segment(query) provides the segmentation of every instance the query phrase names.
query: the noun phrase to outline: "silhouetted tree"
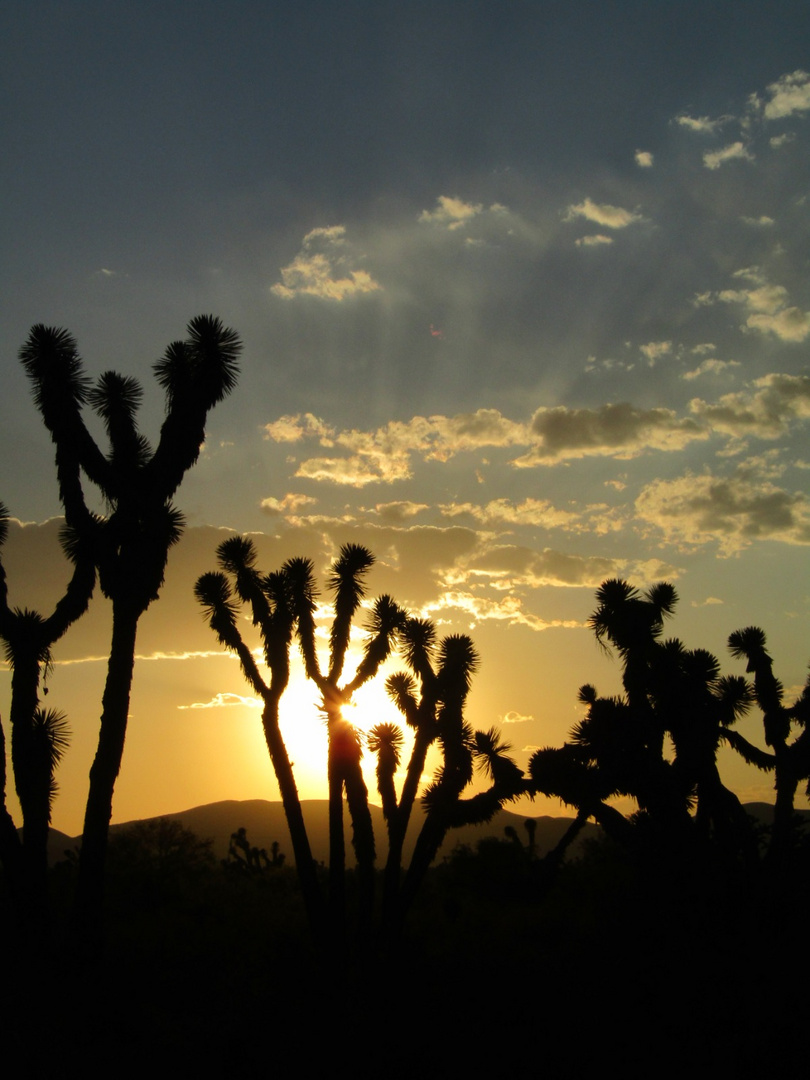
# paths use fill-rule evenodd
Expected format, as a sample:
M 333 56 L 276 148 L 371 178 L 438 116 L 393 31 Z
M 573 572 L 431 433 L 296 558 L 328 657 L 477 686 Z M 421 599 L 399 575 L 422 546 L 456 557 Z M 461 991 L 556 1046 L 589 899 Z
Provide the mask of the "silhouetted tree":
M 186 340 L 173 342 L 152 369 L 166 396 L 166 415 L 155 451 L 137 430 L 135 419 L 142 392 L 136 380 L 111 372 L 104 373 L 93 388 L 85 376 L 74 338 L 65 330 L 36 325 L 19 354 L 33 387 L 35 402 L 55 444 L 58 481 L 67 524 L 76 528 L 87 521 L 80 471 L 98 488 L 109 510 L 97 526 L 96 561 L 102 593 L 112 601 L 113 619 L 111 647 L 102 705 L 98 748 L 91 770 L 82 844 L 76 909 L 88 930 L 100 926 L 104 866 L 114 787 L 123 753 L 134 664 L 136 632 L 140 616 L 157 597 L 163 582 L 168 551 L 182 533 L 183 518 L 170 502 L 187 470 L 196 462 L 204 441 L 207 412 L 232 390 L 237 380 L 238 335 L 212 316 L 200 316 L 189 322 Z M 102 453 L 85 425 L 81 409 L 88 404 L 104 422 L 110 445 L 109 454 Z
M 0 558 L 0 634 L 12 673 L 10 718 L 11 730 L 11 757 L 15 783 L 23 818 L 23 836 L 21 844 L 5 802 L 5 737 L 0 723 L 0 793 L 3 799 L 0 814 L 0 852 L 22 915 L 41 923 L 47 918 L 47 844 L 53 798 L 56 792 L 54 773 L 68 743 L 67 720 L 60 711 L 39 708 L 40 681 L 51 665 L 51 648 L 86 610 L 95 585 L 95 568 L 91 534 L 80 539 L 71 529 L 63 530 L 63 549 L 75 567 L 65 592 L 48 618 L 29 609 L 9 608 L 5 569 Z M 0 503 L 0 549 L 6 541 L 8 526 L 8 510 Z
M 345 919 L 345 858 L 343 824 L 343 796 L 344 790 L 352 825 L 352 841 L 356 854 L 360 901 L 359 916 L 361 932 L 370 925 L 374 888 L 375 842 L 366 786 L 361 767 L 362 747 L 359 733 L 342 712 L 343 707 L 350 704 L 354 693 L 374 676 L 390 653 L 406 615 L 389 596 L 383 595 L 374 602 L 369 613 L 362 659 L 353 677 L 341 685 L 353 619 L 365 594 L 365 576 L 375 561 L 372 553 L 360 545 L 346 544 L 341 549 L 329 573 L 327 584 L 333 596 L 333 616 L 330 630 L 328 667 L 324 674 L 316 649 L 314 613 L 316 596 L 312 563 L 301 558 L 288 564 L 292 580 L 297 633 L 307 675 L 314 682 L 321 694 L 321 708 L 326 719 L 328 740 L 329 840 L 330 844 L 329 889 L 331 917 L 335 928 L 343 927 Z
M 289 681 L 290 659 L 289 655 L 296 615 L 293 603 L 293 580 L 290 563 L 285 564 L 281 571 L 262 576 L 255 567 L 256 554 L 252 541 L 242 537 L 233 537 L 219 545 L 217 553 L 222 572 L 204 574 L 196 583 L 195 594 L 220 642 L 238 656 L 246 679 L 263 701 L 262 725 L 290 831 L 297 872 L 310 924 L 317 941 L 322 939 L 322 904 L 319 886 L 292 766 L 279 725 L 279 703 Z M 238 609 L 243 602 L 250 606 L 253 623 L 259 630 L 270 680 L 266 681 L 261 675 L 253 654 L 237 628 Z M 233 579 L 235 588 L 233 592 L 226 573 Z
M 479 663 L 472 641 L 465 635 L 450 635 L 436 645 L 434 625 L 423 620 L 408 619 L 401 630 L 401 650 L 419 685 L 409 673 L 397 673 L 388 679 L 386 689 L 414 731 L 414 743 L 398 806 L 392 802 L 390 791 L 382 798 L 390 804 L 386 817 L 389 839 L 389 850 L 384 883 L 383 915 L 385 932 L 389 937 L 396 933 L 449 829 L 489 821 L 505 802 L 527 791 L 523 773 L 508 755 L 509 745 L 502 743 L 496 729 L 473 731 L 464 718 L 464 709 L 472 677 Z M 404 880 L 400 881 L 404 840 L 429 747 L 436 743 L 441 753 L 441 764 L 422 798 L 425 815 Z M 463 799 L 463 793 L 472 780 L 476 762 L 491 782 L 487 790 Z M 385 748 L 378 744 L 378 761 Z
M 732 656 L 747 659 L 747 673 L 754 675 L 754 693 L 757 704 L 762 711 L 765 741 L 772 753 L 761 751 L 736 732 L 723 732 L 724 737 L 748 762 L 775 773 L 775 796 L 774 817 L 769 853 L 773 857 L 783 857 L 790 849 L 794 820 L 794 803 L 796 790 L 802 780 L 810 780 L 810 677 L 797 701 L 791 706 L 783 705 L 784 689 L 773 673 L 773 660 L 766 650 L 766 635 L 759 627 L 748 627 L 730 634 L 728 644 Z M 792 723 L 802 728 L 796 738 L 790 742 Z

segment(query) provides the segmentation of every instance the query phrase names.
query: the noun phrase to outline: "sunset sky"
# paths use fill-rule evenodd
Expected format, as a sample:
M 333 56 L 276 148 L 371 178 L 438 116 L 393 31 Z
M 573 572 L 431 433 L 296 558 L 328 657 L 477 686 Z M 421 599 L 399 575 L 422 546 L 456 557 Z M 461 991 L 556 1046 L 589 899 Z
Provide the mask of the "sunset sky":
M 69 327 L 93 376 L 112 368 L 143 381 L 142 431 L 157 436 L 164 404 L 150 367 L 194 315 L 213 312 L 244 339 L 240 386 L 210 417 L 205 452 L 177 495 L 189 528 L 171 557 L 164 595 L 142 619 L 128 739 L 113 820 L 156 815 L 220 799 L 278 798 L 254 702 L 235 660 L 223 655 L 192 597 L 196 576 L 215 567 L 215 546 L 233 530 L 253 534 L 265 571 L 294 555 L 312 556 L 321 578 L 342 542 L 365 543 L 377 556 L 368 595 L 385 592 L 447 633 L 470 633 L 481 656 L 467 715 L 478 728 L 499 724 L 523 766 L 535 747 L 560 744 L 581 713 L 576 689 L 588 681 L 605 694 L 619 691 L 619 664 L 601 652 L 586 626 L 599 582 L 618 575 L 641 587 L 670 579 L 681 597 L 667 633 L 717 654 L 726 674 L 745 672 L 725 647 L 730 631 L 761 625 L 791 701 L 804 685 L 810 653 L 810 245 L 810 12 L 803 2 L 357 2 L 28 2 L 0 13 L 3 149 L 0 177 L 4 258 L 0 267 L 0 497 L 16 520 L 3 553 L 12 603 L 49 612 L 70 574 L 57 545 L 59 505 L 51 445 L 16 357 L 32 323 Z M 54 826 L 80 832 L 110 635 L 109 607 L 97 592 L 90 612 L 57 646 L 47 705 L 67 711 L 74 737 L 59 778 Z M 313 688 L 296 675 L 284 716 L 302 798 L 325 798 L 325 736 Z M 721 773 L 744 799 L 771 798 L 772 780 L 723 755 Z M 358 723 L 399 717 L 378 683 L 357 704 Z M 762 746 L 760 714 L 754 709 L 740 730 Z M 0 672 L 0 712 L 7 725 L 10 676 Z M 527 813 L 566 813 L 556 801 L 539 799 Z

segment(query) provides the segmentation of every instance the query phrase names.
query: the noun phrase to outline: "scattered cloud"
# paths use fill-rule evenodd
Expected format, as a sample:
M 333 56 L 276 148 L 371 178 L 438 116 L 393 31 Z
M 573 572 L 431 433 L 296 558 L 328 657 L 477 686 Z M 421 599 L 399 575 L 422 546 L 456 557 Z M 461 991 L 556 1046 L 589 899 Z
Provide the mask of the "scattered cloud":
M 791 73 L 781 76 L 778 80 L 767 87 L 767 93 L 769 97 L 763 108 L 763 114 L 766 120 L 772 120 L 779 119 L 810 110 L 810 74 L 801 70 L 797 70 Z
M 499 722 L 505 724 L 511 724 L 529 722 L 534 721 L 534 716 L 521 714 L 514 710 L 511 710 L 499 717 Z
M 671 354 L 672 350 L 672 341 L 660 341 L 658 342 L 650 342 L 640 346 L 640 350 L 644 356 L 648 359 L 650 366 L 654 366 L 655 362 L 663 356 Z
M 228 692 L 220 692 L 207 702 L 196 702 L 189 705 L 178 705 L 177 709 L 184 710 L 209 709 L 237 706 L 260 709 L 264 706 L 261 700 Z
M 575 242 L 577 246 L 585 246 L 587 247 L 605 245 L 609 245 L 614 242 L 613 238 L 607 236 L 603 234 L 592 234 L 577 239 Z
M 649 168 L 653 166 L 654 160 L 654 155 L 650 152 L 636 149 L 634 157 L 637 165 L 643 168 Z
M 608 204 L 597 204 L 587 197 L 582 203 L 569 205 L 564 218 L 565 222 L 582 217 L 599 225 L 613 229 L 620 229 L 643 220 L 642 214 Z
M 534 414 L 531 427 L 537 444 L 533 450 L 513 464 L 523 467 L 540 464 L 562 458 L 576 458 L 588 456 L 610 456 L 622 459 L 632 458 L 650 449 L 667 450 L 681 449 L 693 440 L 706 438 L 706 432 L 692 418 L 678 418 L 672 410 L 662 408 L 640 409 L 628 403 L 606 405 L 596 409 L 541 408 Z
M 793 544 L 810 544 L 810 501 L 802 492 L 791 493 L 765 480 L 744 473 L 725 478 L 707 473 L 699 475 L 687 474 L 675 480 L 658 480 L 645 487 L 634 504 L 639 517 L 663 533 L 665 541 L 683 549 L 716 541 L 722 556 L 733 555 L 757 541 L 776 540 Z
M 717 358 L 708 358 L 695 368 L 682 374 L 681 378 L 687 381 L 691 381 L 707 374 L 718 374 L 730 367 L 740 367 L 739 362 L 734 360 L 724 361 Z
M 483 211 L 483 205 L 467 203 L 457 197 L 439 196 L 436 207 L 433 211 L 423 210 L 419 216 L 418 220 L 423 223 L 433 223 L 442 225 L 451 230 L 455 230 L 461 227 L 468 221 Z M 492 209 L 504 209 L 500 206 L 496 206 Z
M 359 259 L 346 244 L 345 227 L 339 225 L 313 229 L 304 237 L 301 250 L 289 265 L 281 269 L 281 282 L 272 286 L 270 291 L 275 295 L 287 300 L 303 294 L 327 300 L 342 301 L 351 297 L 379 290 L 381 287 L 366 270 L 353 267 Z
M 742 141 L 736 141 L 716 151 L 711 151 L 704 153 L 703 160 L 705 167 L 711 170 L 715 170 L 728 161 L 737 159 L 748 160 L 754 160 L 753 156 L 748 150 Z
M 271 497 L 263 499 L 260 504 L 262 510 L 272 516 L 296 515 L 300 509 L 317 504 L 317 499 L 303 494 L 287 493 L 281 500 Z
M 450 517 L 469 515 L 485 525 L 504 524 L 540 526 L 546 528 L 564 528 L 581 519 L 579 514 L 555 508 L 549 501 L 529 498 L 520 503 L 515 503 L 505 498 L 500 498 L 483 505 L 478 505 L 467 502 L 459 503 L 439 504 L 439 509 L 443 516 Z
M 766 334 L 772 334 L 786 342 L 803 342 L 810 334 L 810 313 L 790 304 L 788 290 L 783 286 L 768 282 L 756 266 L 744 268 L 735 272 L 734 277 L 751 283 L 754 288 L 730 289 L 722 290 L 716 294 L 708 293 L 696 298 L 696 304 L 709 305 L 717 302 L 742 304 L 748 312 L 744 328 Z
M 775 220 L 767 215 L 762 215 L 756 218 L 747 216 L 743 216 L 741 219 L 746 225 L 757 227 L 770 227 L 775 224 Z
M 752 382 L 753 389 L 722 396 L 716 403 L 709 403 L 700 399 L 693 399 L 689 405 L 690 412 L 716 431 L 737 438 L 752 436 L 761 439 L 773 439 L 784 435 L 792 423 L 810 418 L 810 376 L 773 373 Z
M 690 131 L 702 134 L 713 134 L 732 118 L 728 116 L 723 116 L 713 120 L 706 116 L 702 117 L 692 117 L 686 114 L 681 114 L 675 117 L 675 122 Z

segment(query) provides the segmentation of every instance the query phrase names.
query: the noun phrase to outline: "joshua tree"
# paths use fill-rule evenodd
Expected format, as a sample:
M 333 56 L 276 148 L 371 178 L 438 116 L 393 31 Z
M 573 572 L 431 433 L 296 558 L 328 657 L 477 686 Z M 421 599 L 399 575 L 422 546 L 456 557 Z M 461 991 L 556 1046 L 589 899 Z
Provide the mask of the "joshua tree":
M 810 677 L 796 702 L 788 708 L 783 703 L 784 692 L 780 681 L 773 675 L 773 661 L 767 651 L 765 634 L 759 627 L 748 627 L 730 634 L 728 645 L 733 657 L 747 659 L 747 673 L 754 675 L 754 695 L 763 715 L 765 741 L 773 753 L 764 752 L 753 746 L 737 732 L 723 732 L 724 737 L 748 762 L 775 773 L 775 797 L 774 818 L 769 854 L 774 857 L 782 857 L 788 850 L 793 825 L 795 793 L 799 783 L 810 777 Z M 793 742 L 789 742 L 792 722 L 803 728 Z
M 420 685 L 418 698 L 416 681 L 411 674 L 399 672 L 388 679 L 387 690 L 414 732 L 414 744 L 398 804 L 393 791 L 391 747 L 401 739 L 395 725 L 387 725 L 382 738 L 376 729 L 372 748 L 378 755 L 378 785 L 383 804 L 389 838 L 389 852 L 385 874 L 383 914 L 387 935 L 395 933 L 450 828 L 488 821 L 506 800 L 513 799 L 527 790 L 522 772 L 508 756 L 509 746 L 502 743 L 496 729 L 474 732 L 464 719 L 464 706 L 479 659 L 470 639 L 462 634 L 446 637 L 436 646 L 434 625 L 424 620 L 407 619 L 400 633 L 402 653 Z M 443 761 L 422 799 L 425 816 L 404 881 L 400 882 L 403 846 L 428 750 L 435 742 L 439 746 Z M 490 778 L 490 788 L 465 800 L 461 795 L 472 780 L 475 762 Z
M 289 756 L 279 726 L 279 705 L 281 696 L 289 681 L 289 654 L 295 620 L 292 592 L 292 577 L 289 562 L 279 572 L 263 576 L 255 569 L 255 548 L 250 540 L 240 537 L 232 537 L 217 548 L 218 560 L 224 572 L 204 574 L 196 583 L 195 593 L 218 640 L 238 656 L 246 679 L 263 700 L 262 724 L 268 749 L 279 787 L 291 837 L 298 876 L 313 933 L 318 941 L 323 933 L 320 891 L 298 792 Z M 269 683 L 262 677 L 252 653 L 238 630 L 237 619 L 240 602 L 248 604 L 262 640 L 266 665 L 270 673 Z M 226 573 L 233 577 L 235 588 L 233 592 Z
M 51 648 L 86 610 L 95 585 L 95 569 L 91 534 L 79 538 L 71 529 L 65 529 L 62 538 L 64 550 L 74 564 L 73 574 L 64 594 L 49 617 L 34 611 L 9 607 L 5 570 L 0 559 L 0 635 L 5 645 L 6 657 L 12 669 L 11 726 L 11 756 L 16 788 L 23 817 L 23 838 L 21 844 L 5 804 L 5 739 L 0 724 L 0 794 L 3 800 L 0 815 L 0 852 L 22 912 L 28 918 L 41 921 L 47 917 L 47 845 L 52 803 L 56 790 L 54 773 L 68 742 L 67 722 L 63 714 L 51 709 L 44 710 L 39 707 L 40 681 L 51 665 Z M 0 548 L 6 542 L 9 514 L 0 503 Z
M 330 859 L 330 908 L 334 925 L 341 927 L 345 919 L 345 857 L 343 827 L 343 796 L 345 792 L 352 824 L 352 840 L 357 860 L 360 897 L 360 927 L 369 926 L 373 903 L 375 844 L 367 790 L 361 767 L 362 749 L 359 733 L 341 711 L 358 689 L 374 676 L 390 652 L 406 615 L 389 596 L 383 595 L 375 601 L 370 611 L 363 657 L 352 680 L 340 685 L 353 621 L 365 592 L 365 576 L 375 560 L 371 552 L 359 545 L 347 544 L 342 547 L 329 573 L 328 588 L 333 594 L 333 616 L 329 642 L 329 661 L 326 673 L 322 671 L 315 644 L 315 593 L 312 563 L 308 560 L 294 560 L 288 567 L 291 575 L 298 638 L 308 677 L 315 683 L 322 697 L 321 707 L 327 722 Z
M 367 929 L 372 911 L 375 844 L 366 785 L 362 775 L 360 735 L 341 711 L 357 690 L 376 674 L 398 638 L 407 663 L 422 685 L 418 699 L 414 677 L 403 672 L 388 678 L 387 689 L 416 734 L 400 797 L 396 795 L 395 777 L 404 741 L 396 724 L 380 723 L 369 732 L 368 747 L 377 758 L 377 782 L 389 835 L 383 906 L 388 933 L 396 929 L 449 827 L 488 820 L 504 801 L 524 791 L 523 774 L 509 758 L 495 731 L 473 733 L 463 718 L 463 709 L 477 657 L 468 637 L 446 637 L 437 648 L 433 624 L 409 618 L 388 596 L 379 597 L 369 609 L 362 658 L 351 680 L 341 682 L 352 624 L 364 592 L 364 578 L 374 559 L 366 549 L 351 545 L 343 546 L 327 580 L 334 597 L 328 668 L 324 674 L 315 646 L 316 595 L 311 561 L 292 558 L 276 573 L 262 577 L 255 567 L 255 551 L 250 541 L 237 536 L 219 546 L 218 557 L 223 572 L 201 576 L 195 591 L 219 640 L 239 656 L 246 677 L 264 702 L 264 730 L 289 823 L 299 877 L 313 928 L 321 928 L 321 898 L 292 769 L 278 725 L 279 699 L 289 680 L 289 649 L 293 633 L 298 636 L 307 674 L 318 687 L 327 724 L 330 825 L 330 911 L 334 945 L 341 941 L 345 924 L 345 855 L 343 837 L 343 795 L 348 803 L 358 867 L 360 931 Z M 425 797 L 426 816 L 406 878 L 400 890 L 400 873 L 404 838 L 431 743 L 438 742 L 444 761 Z M 237 628 L 239 602 L 250 605 L 254 625 L 259 629 L 270 679 L 268 685 Z M 465 800 L 459 797 L 471 779 L 475 760 L 491 775 L 489 790 Z
M 102 592 L 113 602 L 112 637 L 96 757 L 92 765 L 81 852 L 77 900 L 79 915 L 89 930 L 100 925 L 104 866 L 114 787 L 122 759 L 132 681 L 138 620 L 161 591 L 169 548 L 182 535 L 183 519 L 170 502 L 187 470 L 197 461 L 204 438 L 207 413 L 233 389 L 237 378 L 237 359 L 241 346 L 237 335 L 212 316 L 200 316 L 189 322 L 186 340 L 172 343 L 153 369 L 166 395 L 166 415 L 155 451 L 137 430 L 135 419 L 142 392 L 136 380 L 110 372 L 104 373 L 93 388 L 85 376 L 75 340 L 66 330 L 34 326 L 19 356 L 32 383 L 35 401 L 55 444 L 60 494 L 68 525 L 79 527 L 87 521 L 79 469 L 99 490 L 108 507 L 108 515 L 97 523 L 96 560 Z M 100 450 L 84 423 L 82 406 L 90 405 L 104 423 L 111 447 L 107 456 Z

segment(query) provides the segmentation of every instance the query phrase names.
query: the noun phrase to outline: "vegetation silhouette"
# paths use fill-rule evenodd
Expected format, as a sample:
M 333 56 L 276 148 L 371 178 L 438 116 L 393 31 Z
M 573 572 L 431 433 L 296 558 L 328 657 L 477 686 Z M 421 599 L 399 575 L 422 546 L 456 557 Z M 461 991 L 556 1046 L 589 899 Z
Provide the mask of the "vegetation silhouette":
M 235 387 L 241 343 L 236 333 L 212 316 L 197 316 L 188 324 L 186 340 L 171 343 L 152 369 L 166 396 L 166 414 L 155 450 L 136 427 L 136 414 L 143 393 L 137 380 L 108 370 L 93 387 L 85 375 L 75 339 L 67 330 L 35 325 L 19 354 L 33 387 L 34 400 L 54 443 L 60 495 L 69 528 L 94 531 L 95 557 L 101 590 L 112 602 L 113 624 L 97 751 L 91 770 L 84 824 L 76 902 L 77 917 L 89 935 L 98 934 L 101 926 L 104 870 L 114 788 L 124 749 L 139 618 L 160 593 L 169 549 L 183 532 L 183 518 L 171 501 L 187 470 L 195 464 L 204 440 L 207 414 Z M 81 411 L 88 404 L 104 423 L 111 449 L 105 456 L 87 429 Z M 101 519 L 89 512 L 84 501 L 82 474 L 97 488 L 109 510 Z
M 57 790 L 55 772 L 70 739 L 66 716 L 57 710 L 40 708 L 40 685 L 50 668 L 52 647 L 87 609 L 96 580 L 92 535 L 80 535 L 66 526 L 61 537 L 64 552 L 74 565 L 73 575 L 51 614 L 46 617 L 35 611 L 9 607 L 6 574 L 0 557 L 0 634 L 12 673 L 10 713 L 12 770 L 23 819 L 21 840 L 6 805 L 6 758 L 5 735 L 0 721 L 0 857 L 7 872 L 19 920 L 34 924 L 39 932 L 47 929 L 48 911 L 47 845 L 52 805 Z M 7 539 L 8 511 L 0 502 L 0 550 Z
M 688 649 L 677 639 L 661 640 L 665 618 L 672 614 L 678 599 L 673 586 L 661 582 L 643 594 L 623 580 L 610 580 L 598 588 L 596 609 L 588 621 L 601 645 L 616 648 L 622 662 L 623 697 L 601 698 L 593 686 L 583 685 L 578 696 L 588 710 L 563 747 L 542 749 L 533 755 L 529 768 L 535 791 L 557 796 L 578 810 L 574 830 L 593 817 L 615 841 L 631 849 L 640 845 L 665 850 L 669 856 L 714 859 L 729 869 L 743 865 L 752 871 L 758 859 L 756 830 L 736 795 L 721 782 L 716 755 L 723 741 L 738 751 L 748 762 L 777 773 L 777 805 L 770 843 L 771 852 L 788 845 L 793 825 L 793 801 L 797 784 L 810 775 L 810 738 L 806 725 L 810 712 L 810 680 L 799 699 L 789 708 L 782 705 L 782 689 L 773 675 L 763 632 L 753 627 L 731 635 L 729 645 L 733 655 L 748 657 L 748 672 L 756 674 L 753 688 L 740 676 L 721 676 L 718 659 L 704 649 Z M 766 743 L 774 748 L 771 754 L 754 746 L 733 728 L 755 700 L 762 710 Z M 633 797 L 639 809 L 628 820 L 606 801 L 617 797 Z M 791 721 L 803 729 L 789 744 Z M 665 753 L 665 740 L 672 754 Z
M 384 877 L 383 932 L 387 940 L 395 934 L 445 835 L 454 826 L 488 820 L 504 802 L 527 790 L 522 772 L 509 757 L 495 730 L 474 733 L 462 715 L 477 657 L 469 637 L 449 636 L 437 644 L 433 624 L 411 618 L 388 596 L 379 597 L 369 608 L 362 658 L 353 677 L 341 683 L 353 620 L 365 593 L 365 576 L 375 560 L 367 549 L 349 544 L 343 546 L 329 573 L 328 586 L 334 597 L 327 672 L 322 670 L 315 643 L 316 589 L 311 561 L 291 558 L 276 572 L 263 576 L 255 567 L 255 550 L 250 540 L 234 536 L 216 549 L 221 571 L 202 575 L 194 590 L 220 642 L 238 655 L 246 678 L 265 703 L 261 719 L 290 830 L 297 869 L 312 931 L 322 945 L 326 939 L 326 913 L 293 772 L 279 725 L 279 701 L 289 679 L 290 645 L 296 635 L 308 677 L 317 685 L 327 726 L 330 845 L 328 913 L 328 944 L 338 949 L 346 931 L 346 867 L 343 834 L 343 794 L 348 806 L 357 861 L 357 922 L 360 940 L 367 943 L 373 913 L 375 841 L 361 759 L 363 750 L 360 733 L 342 713 L 356 691 L 378 673 L 379 667 L 397 645 L 412 672 L 390 676 L 386 689 L 416 734 L 399 801 L 393 777 L 399 763 L 402 734 L 394 724 L 380 724 L 371 730 L 368 746 L 377 757 L 377 781 L 389 836 L 389 853 Z M 403 842 L 430 745 L 438 743 L 443 763 L 423 797 L 425 817 L 406 876 L 401 880 Z M 237 626 L 239 604 L 248 604 L 261 637 L 270 683 L 264 679 Z M 475 761 L 491 774 L 489 790 L 465 800 L 460 796 L 471 781 Z

